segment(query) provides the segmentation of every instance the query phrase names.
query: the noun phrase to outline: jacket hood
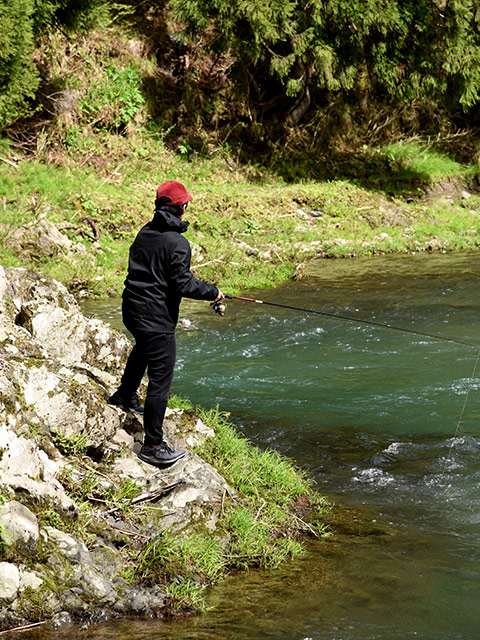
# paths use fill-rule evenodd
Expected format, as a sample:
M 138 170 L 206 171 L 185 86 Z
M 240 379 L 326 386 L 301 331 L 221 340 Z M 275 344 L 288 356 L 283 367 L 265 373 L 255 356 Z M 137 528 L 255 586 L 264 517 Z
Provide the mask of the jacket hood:
M 156 207 L 154 217 L 151 223 L 152 226 L 160 231 L 176 231 L 179 233 L 183 233 L 187 231 L 189 224 L 190 223 L 177 217 L 172 211 L 174 208 L 167 205 Z

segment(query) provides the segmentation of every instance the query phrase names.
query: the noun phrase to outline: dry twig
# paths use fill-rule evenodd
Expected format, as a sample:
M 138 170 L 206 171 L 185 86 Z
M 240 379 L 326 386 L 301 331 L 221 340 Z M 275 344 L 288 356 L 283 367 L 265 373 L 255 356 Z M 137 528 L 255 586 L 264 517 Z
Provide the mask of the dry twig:
M 38 622 L 25 625 L 5 630 L 0 632 L 0 636 L 16 632 L 21 632 L 43 625 L 47 623 L 46 619 L 45 621 Z
M 185 480 L 181 479 L 167 485 L 166 485 L 140 495 L 130 501 L 127 501 L 128 506 L 132 505 L 137 504 L 141 502 L 148 501 L 153 501 L 164 495 L 165 495 L 171 491 L 175 488 L 180 485 L 185 484 Z M 117 506 L 106 512 L 107 516 L 121 509 L 121 506 Z

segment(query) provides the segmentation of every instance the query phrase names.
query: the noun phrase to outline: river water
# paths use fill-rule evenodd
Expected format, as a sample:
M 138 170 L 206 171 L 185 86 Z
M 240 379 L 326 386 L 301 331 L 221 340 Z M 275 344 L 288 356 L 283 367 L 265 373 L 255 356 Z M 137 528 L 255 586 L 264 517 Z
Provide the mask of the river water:
M 261 447 L 273 447 L 292 458 L 313 476 L 321 493 L 347 508 L 349 524 L 330 539 L 310 542 L 306 558 L 271 572 L 249 571 L 232 576 L 208 594 L 211 610 L 202 616 L 170 622 L 113 622 L 90 629 L 91 638 L 198 640 L 210 638 L 221 640 L 356 640 L 371 639 L 472 640 L 480 637 L 480 439 L 480 371 L 473 376 L 478 349 L 410 334 L 263 305 L 231 301 L 224 318 L 213 314 L 206 303 L 184 301 L 181 312 L 192 324 L 178 329 L 177 371 L 172 390 L 203 406 L 219 405 L 248 437 Z M 352 316 L 480 345 L 479 307 L 480 281 L 480 253 L 381 257 L 315 262 L 306 279 L 271 291 L 244 292 L 269 301 Z M 101 314 L 113 324 L 120 324 L 118 307 L 102 307 Z

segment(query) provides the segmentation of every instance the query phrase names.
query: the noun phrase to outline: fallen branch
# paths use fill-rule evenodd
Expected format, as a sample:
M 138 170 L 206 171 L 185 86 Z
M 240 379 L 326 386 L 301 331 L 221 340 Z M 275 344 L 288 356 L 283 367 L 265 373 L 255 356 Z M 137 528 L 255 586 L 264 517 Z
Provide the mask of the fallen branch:
M 210 261 L 202 263 L 192 266 L 192 270 L 206 266 L 215 262 L 222 262 L 222 260 L 232 251 L 228 251 L 219 258 L 210 260 Z
M 305 529 L 310 531 L 316 538 L 320 537 L 317 531 L 309 524 L 297 516 L 297 515 L 293 514 L 293 516 L 297 522 L 298 523 Z
M 257 521 L 263 508 L 265 507 L 267 503 L 266 504 L 265 500 L 258 510 L 256 515 L 255 517 L 255 521 Z
M 109 522 L 107 518 L 106 518 L 101 514 L 97 514 L 99 518 L 103 521 L 110 527 L 126 535 L 128 535 L 134 537 L 140 537 L 145 539 L 149 539 L 149 536 L 146 535 L 139 532 L 136 532 L 121 528 L 116 525 Z
M 93 219 L 89 217 L 82 217 L 81 221 L 89 225 L 93 231 L 93 235 L 86 233 L 88 232 L 82 231 L 82 234 L 86 236 L 94 241 L 98 241 L 100 237 L 100 233 L 99 229 L 97 225 Z
M 124 506 L 130 506 L 141 502 L 148 501 L 153 501 L 164 495 L 169 493 L 179 485 L 185 484 L 185 480 L 181 479 L 168 485 L 166 485 L 140 495 L 130 501 L 126 501 L 124 505 L 120 505 L 113 508 L 107 511 L 105 515 L 109 515 L 119 510 Z
M 16 169 L 18 169 L 18 164 L 8 159 L 1 157 L 0 156 L 0 160 L 10 165 Z
M 21 632 L 43 625 L 47 623 L 46 619 L 45 621 L 38 622 L 25 625 L 5 630 L 0 632 L 0 636 L 3 635 L 16 632 Z

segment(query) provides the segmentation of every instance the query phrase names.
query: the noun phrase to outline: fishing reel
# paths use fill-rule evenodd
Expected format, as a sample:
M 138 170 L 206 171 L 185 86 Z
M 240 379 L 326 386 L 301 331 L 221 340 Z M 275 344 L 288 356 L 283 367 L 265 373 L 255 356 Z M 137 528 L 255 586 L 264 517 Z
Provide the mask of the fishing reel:
M 212 308 L 214 312 L 221 316 L 224 316 L 227 308 L 225 304 L 220 301 L 215 301 L 211 303 L 210 304 L 211 309 Z

